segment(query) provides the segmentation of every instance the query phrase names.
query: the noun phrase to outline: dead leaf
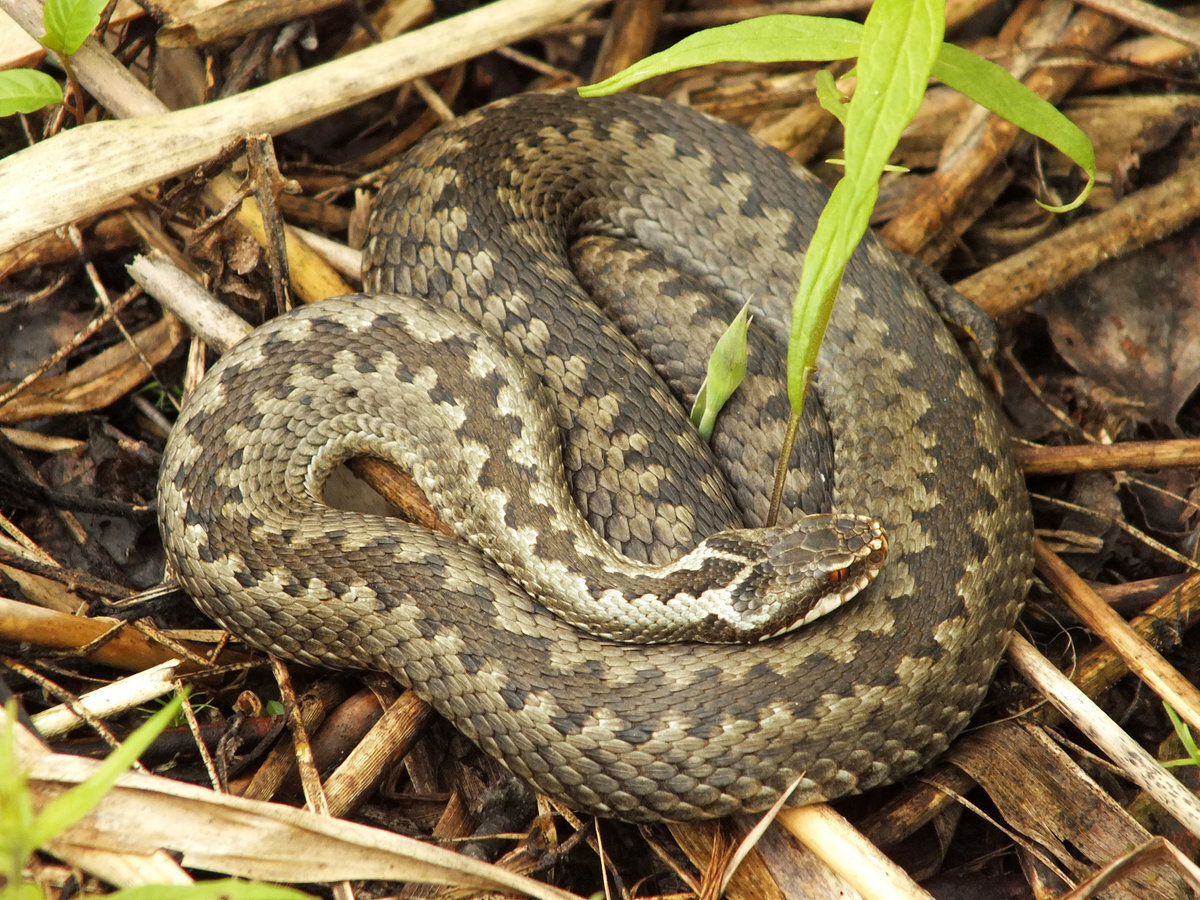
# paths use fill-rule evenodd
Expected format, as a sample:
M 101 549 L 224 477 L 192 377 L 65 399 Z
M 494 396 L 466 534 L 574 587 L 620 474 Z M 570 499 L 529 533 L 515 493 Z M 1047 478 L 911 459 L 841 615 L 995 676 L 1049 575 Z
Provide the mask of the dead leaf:
M 1041 303 L 1057 351 L 1081 374 L 1141 407 L 1143 419 L 1173 426 L 1178 412 L 1200 383 L 1200 283 L 1200 229 L 1190 228 L 1177 235 L 1102 266 L 1072 283 L 1069 287 L 1045 298 Z
M 1025 836 L 1029 846 L 1035 847 L 1077 881 L 1152 837 L 1107 793 L 1103 790 L 1038 727 L 1011 721 L 994 724 L 958 741 L 954 762 L 985 789 L 1008 825 Z M 1108 888 L 1105 897 L 1141 900 L 1159 898 L 1175 900 L 1188 896 L 1179 875 L 1161 864 L 1153 871 Z
M 44 416 L 96 410 L 115 402 L 147 379 L 146 361 L 153 366 L 166 358 L 183 337 L 183 327 L 173 315 L 165 314 L 163 319 L 135 334 L 136 349 L 123 341 L 61 375 L 40 378 L 14 398 L 0 407 L 0 422 L 13 423 Z M 12 384 L 0 385 L 0 393 L 6 392 Z

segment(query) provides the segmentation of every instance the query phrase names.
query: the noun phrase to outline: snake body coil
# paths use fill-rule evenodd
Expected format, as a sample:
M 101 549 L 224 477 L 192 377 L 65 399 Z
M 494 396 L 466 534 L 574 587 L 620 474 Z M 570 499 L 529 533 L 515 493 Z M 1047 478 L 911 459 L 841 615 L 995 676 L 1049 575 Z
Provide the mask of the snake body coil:
M 222 358 L 190 401 L 168 441 L 159 484 L 160 523 L 170 560 L 185 588 L 208 614 L 257 647 L 311 664 L 384 670 L 418 692 L 477 744 L 541 790 L 587 812 L 639 821 L 700 818 L 764 809 L 797 777 L 794 804 L 830 799 L 907 775 L 943 749 L 978 706 L 1006 642 L 1031 572 L 1027 499 L 994 412 L 958 349 L 920 291 L 875 240 L 868 240 L 851 261 L 826 338 L 781 524 L 805 512 L 864 513 L 883 521 L 890 557 L 876 580 L 848 605 L 785 636 L 755 645 L 621 644 L 592 637 L 555 618 L 475 547 L 397 521 L 325 507 L 320 485 L 333 465 L 352 454 L 381 455 L 412 471 L 436 507 L 467 479 L 479 487 L 473 509 L 441 511 L 455 529 L 486 548 L 497 542 L 474 523 L 499 516 L 541 580 L 561 580 L 573 540 L 559 509 L 539 500 L 542 474 L 563 462 L 582 516 L 629 558 L 662 565 L 716 531 L 761 523 L 786 409 L 780 377 L 786 319 L 802 256 L 826 193 L 812 178 L 738 129 L 677 106 L 627 96 L 587 102 L 564 95 L 526 95 L 469 114 L 413 149 L 379 195 L 371 221 L 364 282 L 373 295 L 345 298 L 278 318 Z M 746 300 L 756 313 L 751 375 L 720 420 L 711 453 L 696 438 L 671 390 L 691 398 L 716 334 Z M 561 462 L 526 440 L 538 418 L 564 435 Z M 518 494 L 545 520 L 541 530 L 510 518 Z M 445 442 L 423 438 L 433 408 L 454 430 Z

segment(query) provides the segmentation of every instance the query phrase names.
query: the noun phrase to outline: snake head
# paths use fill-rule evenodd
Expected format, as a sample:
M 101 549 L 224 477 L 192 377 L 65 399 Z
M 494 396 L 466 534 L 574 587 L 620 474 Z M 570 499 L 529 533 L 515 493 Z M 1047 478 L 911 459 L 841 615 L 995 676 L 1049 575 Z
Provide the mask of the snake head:
M 739 554 L 746 562 L 739 577 L 723 588 L 719 612 L 712 613 L 695 639 L 713 643 L 751 643 L 769 639 L 801 627 L 845 604 L 876 578 L 887 557 L 887 536 L 880 520 L 865 516 L 829 513 L 803 516 L 788 526 L 728 531 L 710 537 L 689 554 L 706 553 L 726 559 Z
M 774 584 L 767 589 L 766 597 L 776 593 L 790 597 L 793 611 L 780 618 L 792 620 L 779 631 L 763 637 L 769 637 L 803 626 L 849 601 L 876 578 L 887 557 L 888 547 L 886 532 L 878 519 L 864 516 L 836 514 L 805 515 L 768 549 L 767 558 L 775 575 Z

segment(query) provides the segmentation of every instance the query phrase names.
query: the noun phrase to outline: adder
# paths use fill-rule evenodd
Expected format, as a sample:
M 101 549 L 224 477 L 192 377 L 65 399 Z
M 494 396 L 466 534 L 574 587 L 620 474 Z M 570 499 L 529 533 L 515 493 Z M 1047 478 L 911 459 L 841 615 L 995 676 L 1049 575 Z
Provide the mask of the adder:
M 159 519 L 169 560 L 181 583 L 204 611 L 252 646 L 307 664 L 384 670 L 414 690 L 485 751 L 542 791 L 584 812 L 636 821 L 682 820 L 764 809 L 795 781 L 790 803 L 811 803 L 878 786 L 914 771 L 947 746 L 983 699 L 1031 577 L 1029 501 L 992 404 L 936 312 L 893 256 L 869 235 L 851 261 L 829 326 L 775 538 L 808 514 L 829 514 L 848 529 L 818 581 L 868 583 L 854 599 L 779 636 L 752 643 L 623 642 L 560 619 L 532 589 L 584 586 L 621 614 L 623 601 L 671 606 L 637 579 L 679 572 L 743 579 L 771 564 L 744 560 L 719 539 L 703 564 L 673 563 L 706 538 L 762 528 L 787 405 L 781 385 L 788 311 L 807 243 L 827 192 L 812 177 L 738 128 L 676 105 L 628 95 L 590 101 L 564 94 L 518 96 L 470 113 L 430 136 L 400 160 L 376 198 L 365 249 L 364 295 L 322 302 L 271 321 L 219 361 L 184 408 L 165 449 L 159 485 Z M 409 470 L 458 538 L 323 504 L 323 480 L 336 463 L 356 454 L 380 455 Z M 719 422 L 711 449 L 698 440 L 685 415 L 716 334 L 745 301 L 753 311 L 750 375 Z M 708 588 L 670 584 L 668 592 L 694 600 Z M 711 621 L 737 618 L 738 599 Z

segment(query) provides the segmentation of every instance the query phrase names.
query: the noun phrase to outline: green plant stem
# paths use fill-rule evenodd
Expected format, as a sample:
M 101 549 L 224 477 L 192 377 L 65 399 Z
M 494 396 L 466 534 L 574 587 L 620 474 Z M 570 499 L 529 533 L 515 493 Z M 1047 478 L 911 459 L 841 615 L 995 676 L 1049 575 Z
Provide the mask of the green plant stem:
M 70 56 L 63 54 L 57 54 L 68 80 L 68 88 L 64 96 L 64 105 L 71 113 L 77 124 L 84 124 L 84 107 L 82 86 L 78 80 L 70 61 Z
M 798 433 L 801 417 L 801 408 L 793 406 L 790 414 L 775 471 L 774 481 L 766 523 L 766 527 L 773 527 L 777 522 L 788 471 L 790 467 L 790 460 Z M 811 377 L 811 370 L 805 378 L 805 390 Z

